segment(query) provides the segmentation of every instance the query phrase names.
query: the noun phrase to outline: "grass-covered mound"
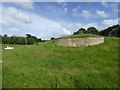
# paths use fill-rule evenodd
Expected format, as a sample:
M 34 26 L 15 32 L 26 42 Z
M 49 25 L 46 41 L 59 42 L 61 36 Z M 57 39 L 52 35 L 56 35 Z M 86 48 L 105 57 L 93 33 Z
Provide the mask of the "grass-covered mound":
M 98 37 L 98 35 L 90 34 L 76 34 L 76 35 L 64 36 L 59 38 L 59 39 L 72 38 L 79 38 L 92 37 Z
M 47 42 L 39 43 L 39 45 L 30 45 L 26 46 L 22 45 L 14 45 L 15 49 L 13 50 L 3 50 L 3 60 L 2 71 L 3 79 L 2 84 L 3 88 L 55 88 L 84 88 L 117 88 L 118 86 L 118 42 L 118 38 L 114 38 L 110 37 L 112 38 L 105 38 L 105 43 L 101 45 L 92 46 L 84 47 L 65 47 L 56 45 L 52 42 Z

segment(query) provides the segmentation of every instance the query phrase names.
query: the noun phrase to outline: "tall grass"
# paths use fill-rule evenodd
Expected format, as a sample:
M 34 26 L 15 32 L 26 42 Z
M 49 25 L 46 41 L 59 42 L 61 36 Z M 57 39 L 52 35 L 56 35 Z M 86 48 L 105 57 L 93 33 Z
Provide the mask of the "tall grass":
M 110 38 L 106 37 L 105 39 L 105 43 L 100 45 L 84 47 L 67 47 L 59 46 L 55 45 L 52 41 L 48 42 L 39 43 L 39 45 L 31 45 L 25 46 L 17 45 L 13 46 L 16 48 L 13 50 L 3 50 L 3 88 L 27 88 L 78 88 L 118 88 L 118 38 Z

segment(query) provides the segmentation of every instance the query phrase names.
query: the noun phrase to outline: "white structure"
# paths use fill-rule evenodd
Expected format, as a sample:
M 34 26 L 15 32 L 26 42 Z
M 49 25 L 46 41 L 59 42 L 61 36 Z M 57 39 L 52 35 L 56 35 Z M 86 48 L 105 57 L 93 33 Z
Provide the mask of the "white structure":
M 8 46 L 7 46 L 4 48 L 5 50 L 14 49 L 14 47 Z

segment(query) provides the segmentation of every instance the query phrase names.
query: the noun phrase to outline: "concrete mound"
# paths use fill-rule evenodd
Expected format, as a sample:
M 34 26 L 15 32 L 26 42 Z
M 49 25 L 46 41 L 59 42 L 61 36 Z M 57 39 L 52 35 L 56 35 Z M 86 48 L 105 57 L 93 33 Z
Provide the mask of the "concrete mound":
M 64 38 L 55 40 L 55 43 L 62 46 L 71 46 L 75 47 L 82 46 L 88 46 L 100 44 L 104 43 L 104 37 L 87 37 L 83 38 Z

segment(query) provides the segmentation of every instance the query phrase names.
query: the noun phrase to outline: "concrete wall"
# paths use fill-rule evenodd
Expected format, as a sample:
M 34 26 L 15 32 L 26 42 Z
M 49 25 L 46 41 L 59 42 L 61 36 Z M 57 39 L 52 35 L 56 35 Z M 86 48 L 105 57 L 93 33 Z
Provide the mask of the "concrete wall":
M 104 43 L 104 37 L 88 37 L 84 38 L 71 38 L 63 39 L 59 39 L 55 40 L 55 43 L 59 45 L 66 46 L 75 46 L 73 47 L 78 46 L 84 46 L 95 45 L 99 44 Z

